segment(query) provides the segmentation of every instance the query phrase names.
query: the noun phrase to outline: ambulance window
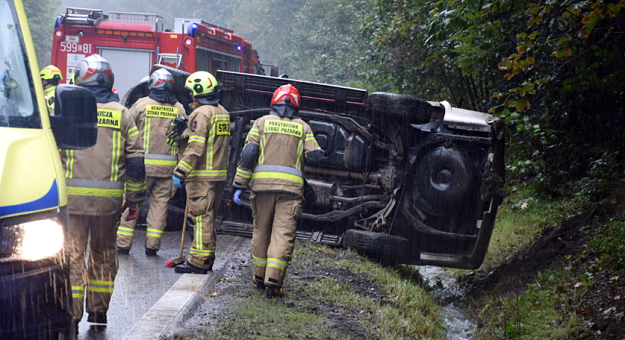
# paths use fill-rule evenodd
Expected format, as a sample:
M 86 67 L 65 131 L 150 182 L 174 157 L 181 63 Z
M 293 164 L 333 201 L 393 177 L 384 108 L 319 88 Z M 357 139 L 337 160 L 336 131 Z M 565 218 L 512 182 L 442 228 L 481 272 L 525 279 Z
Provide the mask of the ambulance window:
M 0 1 L 0 126 L 27 128 L 42 128 L 33 94 L 33 86 L 25 59 L 25 54 L 21 33 L 18 28 L 15 11 L 10 2 L 6 1 Z

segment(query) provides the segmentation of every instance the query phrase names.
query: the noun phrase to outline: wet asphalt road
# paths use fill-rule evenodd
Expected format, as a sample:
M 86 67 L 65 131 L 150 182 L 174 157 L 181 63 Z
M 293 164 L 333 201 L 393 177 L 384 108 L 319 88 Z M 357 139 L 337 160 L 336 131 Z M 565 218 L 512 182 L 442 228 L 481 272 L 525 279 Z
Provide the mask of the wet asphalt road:
M 112 340 L 122 339 L 125 335 L 171 287 L 182 275 L 175 273 L 174 268 L 165 267 L 165 261 L 177 258 L 180 250 L 180 240 L 181 232 L 165 232 L 162 240 L 161 249 L 156 256 L 146 256 L 144 252 L 145 236 L 145 228 L 138 227 L 136 231 L 132 249 L 129 255 L 119 255 L 119 270 L 115 282 L 115 289 L 107 316 L 109 324 L 103 329 L 96 329 L 87 322 L 87 313 L 85 312 L 79 326 L 79 340 L 101 339 Z M 218 235 L 217 244 L 217 256 L 224 255 L 219 253 L 219 248 L 227 244 L 236 237 L 225 235 Z M 186 255 L 191 242 L 187 236 L 185 251 Z

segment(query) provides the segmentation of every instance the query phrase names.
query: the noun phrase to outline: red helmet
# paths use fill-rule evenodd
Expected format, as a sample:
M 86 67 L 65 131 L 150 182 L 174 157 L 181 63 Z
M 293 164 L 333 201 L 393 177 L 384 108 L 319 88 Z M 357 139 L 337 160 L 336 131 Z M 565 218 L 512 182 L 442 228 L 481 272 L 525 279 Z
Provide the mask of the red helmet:
M 285 85 L 281 86 L 274 92 L 270 105 L 272 106 L 277 103 L 285 101 L 289 98 L 288 102 L 289 102 L 295 107 L 299 110 L 301 107 L 301 97 L 298 90 L 294 86 L 290 84 Z

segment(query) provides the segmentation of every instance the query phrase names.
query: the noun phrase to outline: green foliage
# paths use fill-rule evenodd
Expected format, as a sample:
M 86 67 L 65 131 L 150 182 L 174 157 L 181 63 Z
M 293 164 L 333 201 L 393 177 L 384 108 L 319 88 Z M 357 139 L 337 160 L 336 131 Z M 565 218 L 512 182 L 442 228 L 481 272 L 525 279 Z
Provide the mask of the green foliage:
M 604 263 L 616 268 L 622 268 L 625 264 L 625 220 L 621 219 L 610 221 L 610 222 L 602 226 L 592 230 L 593 238 L 591 242 L 592 247 L 596 250 Z
M 24 5 L 29 22 L 29 25 L 33 39 L 38 60 L 39 67 L 42 68 L 50 64 L 51 52 L 51 47 L 57 7 L 61 4 L 61 0 L 24 0 Z

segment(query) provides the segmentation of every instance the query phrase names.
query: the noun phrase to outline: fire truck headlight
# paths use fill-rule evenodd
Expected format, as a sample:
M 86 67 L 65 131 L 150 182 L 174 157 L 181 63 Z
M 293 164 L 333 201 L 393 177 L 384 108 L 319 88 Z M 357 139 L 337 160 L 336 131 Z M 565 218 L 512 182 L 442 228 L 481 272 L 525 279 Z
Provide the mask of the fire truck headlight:
M 62 31 L 58 30 L 55 32 L 55 36 L 58 38 L 62 37 L 63 33 Z
M 78 32 L 77 32 L 79 37 L 83 37 L 85 36 L 85 32 L 82 30 L 78 30 Z
M 190 46 L 191 46 L 193 42 L 191 38 L 187 38 L 185 41 L 185 45 Z

